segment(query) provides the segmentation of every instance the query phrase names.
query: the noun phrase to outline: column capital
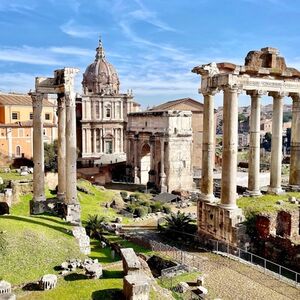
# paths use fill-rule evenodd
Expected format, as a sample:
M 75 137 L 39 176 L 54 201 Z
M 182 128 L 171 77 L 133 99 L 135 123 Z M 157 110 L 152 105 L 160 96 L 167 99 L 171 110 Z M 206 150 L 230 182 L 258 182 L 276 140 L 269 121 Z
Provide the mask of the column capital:
M 202 95 L 205 96 L 212 96 L 216 95 L 219 91 L 219 89 L 218 88 L 214 88 L 206 87 L 207 88 L 203 89 L 200 90 Z
M 290 93 L 289 95 L 292 99 L 292 100 L 296 102 L 300 102 L 300 93 Z
M 43 93 L 29 92 L 28 95 L 30 95 L 32 99 L 32 106 L 35 107 L 40 106 L 38 105 L 42 104 L 43 98 L 44 100 L 44 95 Z
M 225 92 L 225 91 L 233 93 L 237 93 L 238 94 L 242 93 L 243 89 L 242 87 L 236 84 L 227 84 L 223 86 L 222 87 L 223 91 Z
M 272 97 L 273 97 L 274 101 L 276 99 L 281 99 L 288 96 L 289 94 L 290 93 L 286 92 L 280 91 L 282 92 L 269 92 L 268 95 Z
M 267 95 L 267 91 L 261 90 L 249 90 L 245 92 L 247 93 L 246 94 L 252 97 L 256 97 L 256 98 L 260 97 L 259 98 L 264 95 Z

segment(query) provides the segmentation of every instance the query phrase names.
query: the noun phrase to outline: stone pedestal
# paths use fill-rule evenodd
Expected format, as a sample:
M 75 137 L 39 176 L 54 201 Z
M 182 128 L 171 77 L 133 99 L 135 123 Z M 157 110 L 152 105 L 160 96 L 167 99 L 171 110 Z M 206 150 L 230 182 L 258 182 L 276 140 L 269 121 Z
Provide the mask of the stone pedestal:
M 41 290 L 47 290 L 54 289 L 56 287 L 57 281 L 57 276 L 53 274 L 48 274 L 46 275 L 45 275 L 41 278 L 39 283 Z
M 149 300 L 150 288 L 150 283 L 149 285 L 150 280 L 147 276 L 140 274 L 138 275 L 128 275 L 124 277 L 123 282 L 123 291 L 125 299 L 126 300 Z

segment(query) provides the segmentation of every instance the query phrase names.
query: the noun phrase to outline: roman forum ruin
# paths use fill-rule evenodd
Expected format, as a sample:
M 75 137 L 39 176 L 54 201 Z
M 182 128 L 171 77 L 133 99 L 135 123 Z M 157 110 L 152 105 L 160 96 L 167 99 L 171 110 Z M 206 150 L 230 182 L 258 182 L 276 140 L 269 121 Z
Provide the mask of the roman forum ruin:
M 34 163 L 33 180 L 33 200 L 31 203 L 31 214 L 39 214 L 52 209 L 54 204 L 50 200 L 46 200 L 44 186 L 44 155 L 42 110 L 43 106 L 43 100 L 47 94 L 57 94 L 58 104 L 58 190 L 57 197 L 63 207 L 65 220 L 75 225 L 80 225 L 80 206 L 77 198 L 76 179 L 77 179 L 76 168 L 77 155 L 76 150 L 76 117 L 75 104 L 74 77 L 80 70 L 73 68 L 66 68 L 54 71 L 54 78 L 37 77 L 35 83 L 35 92 L 29 92 L 32 98 L 33 108 L 33 159 Z
M 273 122 L 272 127 L 271 174 L 268 192 L 274 194 L 279 194 L 283 192 L 281 184 L 283 103 L 284 97 L 291 97 L 293 101 L 292 116 L 292 129 L 291 152 L 289 186 L 291 190 L 300 190 L 300 72 L 296 69 L 287 67 L 284 58 L 279 56 L 279 50 L 268 47 L 257 51 L 250 51 L 245 58 L 245 64 L 242 66 L 231 63 L 212 63 L 194 67 L 192 72 L 201 75 L 201 86 L 198 92 L 204 95 L 204 117 L 201 196 L 198 205 L 198 230 L 200 234 L 211 236 L 234 243 L 237 243 L 237 229 L 236 225 L 244 219 L 242 212 L 237 206 L 236 202 L 237 198 L 236 185 L 237 174 L 238 118 L 238 98 L 240 93 L 244 91 L 251 97 L 251 107 L 248 188 L 248 194 L 255 196 L 260 195 L 259 184 L 260 160 L 260 100 L 262 95 L 270 95 L 273 99 Z M 219 203 L 213 195 L 214 138 L 214 95 L 223 90 L 223 104 L 224 108 L 223 119 L 223 141 L 221 199 Z

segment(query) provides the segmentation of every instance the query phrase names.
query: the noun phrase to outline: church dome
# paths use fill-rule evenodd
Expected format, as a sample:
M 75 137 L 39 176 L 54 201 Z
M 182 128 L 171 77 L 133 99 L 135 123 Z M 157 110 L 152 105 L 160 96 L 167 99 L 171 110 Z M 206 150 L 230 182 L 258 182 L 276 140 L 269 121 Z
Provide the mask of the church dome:
M 105 57 L 104 48 L 103 48 L 101 40 L 99 40 L 99 44 L 96 51 L 95 61 L 87 67 L 85 72 L 83 75 L 83 79 L 82 83 L 84 92 L 84 94 L 91 94 L 89 93 L 104 95 L 114 95 L 119 94 L 119 80 L 118 75 L 113 65 L 108 62 Z

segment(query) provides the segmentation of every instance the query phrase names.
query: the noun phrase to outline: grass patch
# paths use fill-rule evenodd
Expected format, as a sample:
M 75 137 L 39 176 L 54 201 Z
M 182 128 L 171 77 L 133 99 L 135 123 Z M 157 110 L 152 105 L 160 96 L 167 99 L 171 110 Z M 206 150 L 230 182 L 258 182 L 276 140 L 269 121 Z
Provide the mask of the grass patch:
M 281 210 L 292 211 L 298 209 L 298 205 L 290 203 L 288 200 L 289 197 L 293 197 L 300 198 L 300 193 L 293 192 L 289 192 L 282 195 L 264 195 L 260 197 L 242 197 L 237 200 L 237 204 L 243 211 L 246 217 L 250 216 L 254 214 L 267 213 L 275 213 Z M 280 205 L 276 204 L 277 200 L 282 200 L 284 204 Z
M 171 290 L 174 298 L 179 300 L 182 299 L 182 294 L 174 292 L 172 289 L 172 287 L 174 287 L 180 283 L 181 282 L 195 282 L 197 277 L 202 274 L 199 272 L 189 272 L 191 273 L 186 273 L 176 276 L 169 278 L 163 278 L 159 280 L 158 281 L 159 284 L 164 288 Z
M 0 176 L 2 179 L 6 181 L 11 180 L 24 180 L 33 179 L 33 175 L 32 174 L 24 175 L 26 176 L 21 176 L 19 173 L 15 172 L 6 173 L 4 172 L 0 172 Z

